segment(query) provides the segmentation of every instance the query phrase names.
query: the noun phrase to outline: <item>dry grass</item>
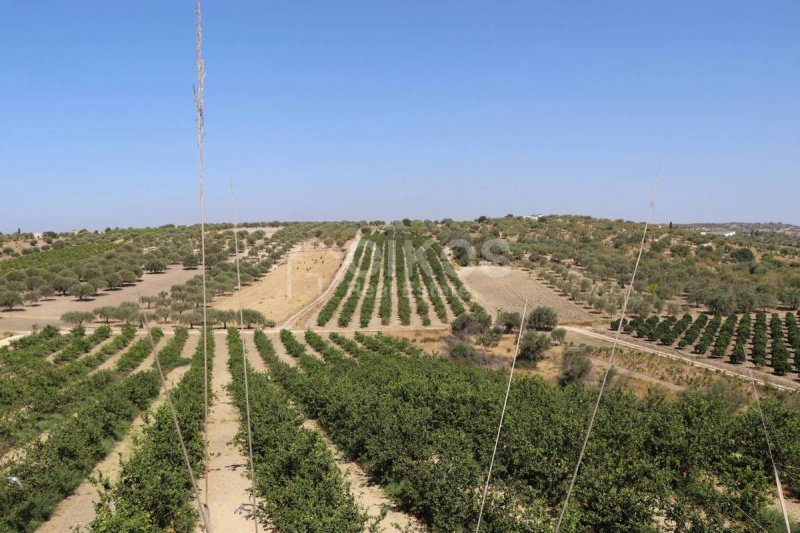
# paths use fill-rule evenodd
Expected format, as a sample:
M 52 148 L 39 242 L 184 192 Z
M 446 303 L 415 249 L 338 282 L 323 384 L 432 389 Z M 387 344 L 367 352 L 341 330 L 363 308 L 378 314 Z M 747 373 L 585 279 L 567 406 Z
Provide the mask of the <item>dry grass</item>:
M 329 286 L 342 261 L 343 254 L 340 250 L 322 249 L 291 251 L 286 261 L 251 285 L 243 287 L 241 297 L 242 307 L 260 310 L 268 318 L 281 324 L 289 317 L 310 303 Z M 239 310 L 240 295 L 234 294 L 215 299 L 214 307 L 221 309 Z
M 498 310 L 521 311 L 526 298 L 530 307 L 547 306 L 556 309 L 561 323 L 578 324 L 591 323 L 601 317 L 588 311 L 555 292 L 540 281 L 533 272 L 528 272 L 521 269 L 495 266 L 477 266 L 458 269 L 459 277 L 491 315 Z

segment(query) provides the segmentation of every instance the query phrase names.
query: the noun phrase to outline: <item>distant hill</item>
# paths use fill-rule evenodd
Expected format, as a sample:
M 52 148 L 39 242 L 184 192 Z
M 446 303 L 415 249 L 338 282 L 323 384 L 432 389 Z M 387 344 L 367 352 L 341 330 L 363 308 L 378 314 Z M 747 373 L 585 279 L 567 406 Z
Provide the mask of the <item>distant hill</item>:
M 739 234 L 748 234 L 754 231 L 763 232 L 771 232 L 782 233 L 796 236 L 800 235 L 800 226 L 778 222 L 758 222 L 754 223 L 748 222 L 728 222 L 724 223 L 703 223 L 675 224 L 675 226 L 693 230 L 720 233 L 735 231 Z

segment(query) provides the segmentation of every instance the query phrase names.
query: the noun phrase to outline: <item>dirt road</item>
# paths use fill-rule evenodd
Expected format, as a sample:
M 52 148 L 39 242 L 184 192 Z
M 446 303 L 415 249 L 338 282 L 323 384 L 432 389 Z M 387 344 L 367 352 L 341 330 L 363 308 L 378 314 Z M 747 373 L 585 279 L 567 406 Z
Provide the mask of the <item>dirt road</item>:
M 668 358 L 685 362 L 691 365 L 750 381 L 750 368 L 744 365 L 731 365 L 720 359 L 701 358 L 683 353 L 674 349 L 631 339 L 624 335 L 620 335 L 618 345 Z M 800 384 L 789 377 L 774 376 L 760 370 L 752 369 L 754 380 L 761 385 L 768 385 L 782 390 L 791 391 L 800 390 Z M 594 338 L 604 340 L 613 343 L 614 339 L 614 332 L 602 333 L 588 327 L 570 326 L 563 326 L 567 330 Z
M 236 512 L 241 505 L 250 503 L 249 491 L 250 487 L 248 459 L 241 451 L 236 439 L 239 428 L 239 412 L 226 388 L 233 381 L 228 366 L 230 356 L 227 345 L 225 332 L 215 332 L 215 369 L 212 376 L 212 390 L 214 401 L 210 408 L 208 432 L 209 458 L 207 466 L 208 488 L 208 508 L 212 531 L 237 533 L 254 531 L 253 523 L 246 514 Z M 200 479 L 197 484 L 201 491 L 201 498 L 205 499 L 205 479 Z

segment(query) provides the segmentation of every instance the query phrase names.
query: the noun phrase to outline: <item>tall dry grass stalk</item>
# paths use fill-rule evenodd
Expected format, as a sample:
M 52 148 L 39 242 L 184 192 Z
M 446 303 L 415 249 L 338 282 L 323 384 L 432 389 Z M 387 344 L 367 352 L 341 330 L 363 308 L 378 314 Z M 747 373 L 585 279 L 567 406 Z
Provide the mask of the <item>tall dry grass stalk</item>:
M 204 118 L 204 105 L 203 98 L 205 78 L 205 68 L 202 53 L 202 21 L 200 1 L 196 0 L 195 5 L 196 61 L 197 85 L 194 89 L 194 97 L 196 109 L 197 142 L 198 148 L 198 167 L 200 210 L 201 254 L 202 287 L 203 295 L 203 330 L 207 332 L 207 296 L 204 211 L 205 168 L 204 163 L 204 139 L 205 135 Z M 208 453 L 209 377 L 207 346 L 205 342 L 203 347 L 204 355 L 204 428 L 203 433 L 204 461 L 207 465 L 209 457 Z M 200 511 L 206 531 L 209 531 L 208 510 L 209 487 L 208 474 L 204 478 L 204 501 Z

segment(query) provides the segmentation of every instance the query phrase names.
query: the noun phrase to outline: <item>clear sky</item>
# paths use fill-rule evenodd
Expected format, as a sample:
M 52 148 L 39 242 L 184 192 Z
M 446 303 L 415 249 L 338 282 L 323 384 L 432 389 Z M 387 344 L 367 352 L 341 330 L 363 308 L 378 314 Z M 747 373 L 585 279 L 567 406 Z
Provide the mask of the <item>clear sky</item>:
M 230 219 L 229 179 L 235 179 L 241 220 L 452 218 L 531 213 L 574 213 L 642 220 L 658 163 L 662 168 L 654 218 L 660 221 L 780 221 L 800 224 L 800 1 L 782 1 L 467 1 L 204 1 L 208 219 Z M 195 81 L 192 1 L 3 2 L 0 18 L 0 231 L 191 223 L 198 219 L 195 131 L 192 86 Z

